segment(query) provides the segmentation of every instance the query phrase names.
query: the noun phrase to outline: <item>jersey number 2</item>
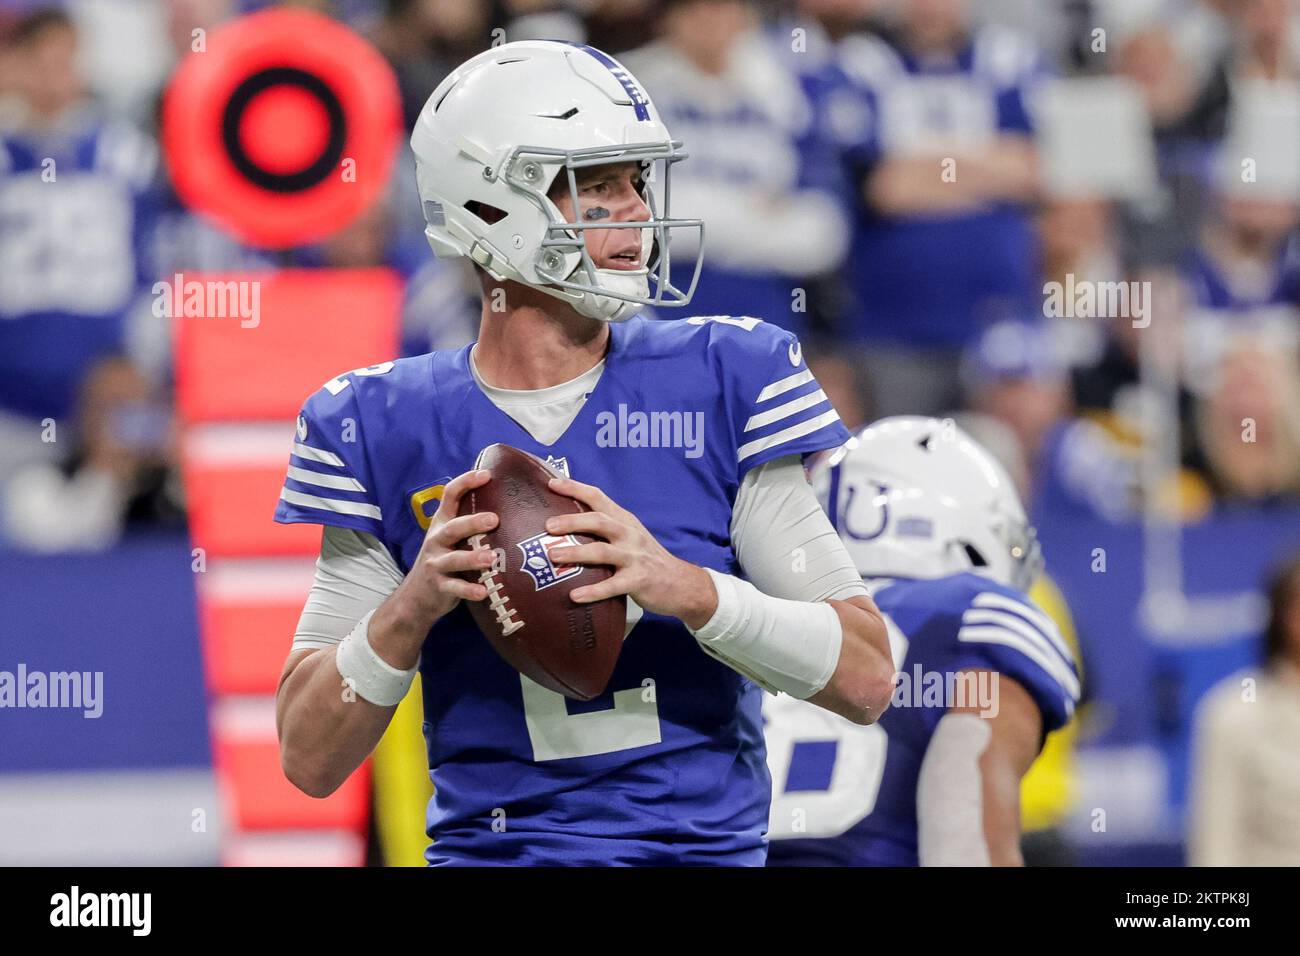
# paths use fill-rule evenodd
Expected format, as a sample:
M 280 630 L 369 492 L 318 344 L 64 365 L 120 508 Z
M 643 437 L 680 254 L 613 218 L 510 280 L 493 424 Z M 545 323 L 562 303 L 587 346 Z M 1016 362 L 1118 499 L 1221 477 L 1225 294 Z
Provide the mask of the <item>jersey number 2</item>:
M 525 717 L 535 762 L 597 755 L 661 743 L 662 738 L 657 704 L 656 689 L 652 684 L 613 692 L 614 707 L 610 709 L 582 714 L 569 714 L 564 696 L 520 675 Z M 641 617 L 641 609 L 629 600 L 626 637 Z
M 614 691 L 614 708 L 589 713 L 569 714 L 564 696 L 520 675 L 526 724 L 536 762 L 596 755 L 661 743 L 661 733 L 655 690 L 652 686 Z

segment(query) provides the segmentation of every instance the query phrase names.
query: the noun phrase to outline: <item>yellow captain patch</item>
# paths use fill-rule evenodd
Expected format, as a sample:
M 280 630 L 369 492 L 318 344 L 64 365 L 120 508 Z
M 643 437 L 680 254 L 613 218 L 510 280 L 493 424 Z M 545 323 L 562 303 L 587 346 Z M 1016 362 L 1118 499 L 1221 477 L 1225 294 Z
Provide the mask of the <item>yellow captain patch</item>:
M 421 529 L 427 531 L 431 524 L 431 516 L 426 513 L 426 506 L 431 500 L 440 502 L 446 483 L 439 483 L 414 492 L 410 497 L 409 502 L 414 516 Z

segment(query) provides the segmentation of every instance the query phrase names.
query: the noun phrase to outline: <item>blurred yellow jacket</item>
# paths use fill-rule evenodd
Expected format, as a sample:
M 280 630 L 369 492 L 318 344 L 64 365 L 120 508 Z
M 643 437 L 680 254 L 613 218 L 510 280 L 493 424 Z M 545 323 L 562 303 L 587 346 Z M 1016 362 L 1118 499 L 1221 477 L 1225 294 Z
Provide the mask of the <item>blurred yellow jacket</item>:
M 433 789 L 429 775 L 428 760 L 422 728 L 423 720 L 421 681 L 419 675 L 395 713 L 373 755 L 373 778 L 375 823 L 383 859 L 386 866 L 425 866 L 424 850 L 430 842 L 425 831 L 425 814 Z
M 1060 823 L 1073 805 L 1075 787 L 1074 772 L 1074 753 L 1077 742 L 1079 717 L 1077 712 L 1068 724 L 1048 736 L 1042 751 L 1022 780 L 1021 793 L 1022 832 L 1047 829 Z M 1030 599 L 1055 622 L 1062 636 L 1071 648 L 1082 677 L 1082 664 L 1076 632 L 1067 603 L 1054 582 L 1044 573 L 1029 592 Z

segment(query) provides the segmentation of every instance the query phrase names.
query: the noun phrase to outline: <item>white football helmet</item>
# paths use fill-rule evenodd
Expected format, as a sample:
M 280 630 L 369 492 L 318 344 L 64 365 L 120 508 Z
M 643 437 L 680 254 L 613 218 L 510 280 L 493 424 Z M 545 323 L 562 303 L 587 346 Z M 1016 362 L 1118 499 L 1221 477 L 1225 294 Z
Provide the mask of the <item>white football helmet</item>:
M 680 142 L 673 140 L 641 85 L 615 59 L 592 47 L 558 41 L 540 40 L 505 43 L 471 58 L 440 83 L 423 108 L 411 136 L 428 241 L 439 258 L 468 256 L 496 279 L 522 282 L 570 303 L 581 315 L 616 322 L 633 316 L 641 305 L 682 306 L 690 302 L 703 259 L 698 254 L 688 288 L 684 291 L 672 282 L 669 242 L 673 230 L 696 229 L 697 249 L 703 242 L 703 221 L 669 219 L 670 167 L 687 156 Z M 566 221 L 547 194 L 559 173 L 566 173 L 576 217 L 579 206 L 575 170 L 588 166 L 631 161 L 642 163 L 643 194 L 651 218 L 638 222 Z M 638 270 L 596 269 L 584 245 L 585 229 L 643 229 Z M 475 213 L 491 206 L 505 214 L 491 223 Z
M 1042 553 L 1011 479 L 1001 464 L 949 419 L 899 416 L 880 420 L 813 464 L 810 476 L 818 497 L 863 577 L 935 578 L 969 570 L 1025 592 L 1042 570 Z

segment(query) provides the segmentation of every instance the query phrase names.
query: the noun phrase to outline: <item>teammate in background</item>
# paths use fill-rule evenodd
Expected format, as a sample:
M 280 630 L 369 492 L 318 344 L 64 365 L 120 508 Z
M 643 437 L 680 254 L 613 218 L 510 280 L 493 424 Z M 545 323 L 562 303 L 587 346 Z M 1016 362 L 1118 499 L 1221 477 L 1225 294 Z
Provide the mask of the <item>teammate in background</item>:
M 803 474 L 802 455 L 842 445 L 848 434 L 805 365 L 795 336 L 751 317 L 646 321 L 641 307 L 685 305 L 693 285 L 673 278 L 669 239 L 702 224 L 670 218 L 667 178 L 682 153 L 637 81 L 616 61 L 594 48 L 549 41 L 506 43 L 469 60 L 434 90 L 411 136 L 428 240 L 438 256 L 467 256 L 481 269 L 482 319 L 476 344 L 351 371 L 325 384 L 304 406 L 276 519 L 325 525 L 318 572 L 284 669 L 277 710 L 283 768 L 291 781 L 314 797 L 330 794 L 369 755 L 419 669 L 434 796 L 428 811 L 431 864 L 763 863 L 770 786 L 763 749 L 760 684 L 834 711 L 853 724 L 870 723 L 887 707 L 893 670 L 884 623 Z M 628 634 L 606 695 L 579 705 L 524 678 L 497 655 L 459 602 L 487 597 L 473 577 L 493 563 L 491 552 L 460 550 L 458 543 L 497 524 L 493 513 L 458 515 L 462 497 L 491 477 L 471 468 L 481 448 L 503 441 L 546 459 L 567 476 L 551 485 L 592 510 L 549 520 L 550 534 L 591 533 L 599 543 L 551 549 L 555 563 L 611 565 L 612 578 L 572 592 L 578 602 L 629 596 Z M 804 574 L 788 573 L 794 551 L 803 554 Z
M 1050 733 L 1069 721 L 1081 691 L 1072 655 L 1051 621 L 1025 595 L 1042 565 L 1035 537 L 1005 470 L 950 421 L 897 416 L 877 422 L 813 466 L 812 483 L 886 619 L 899 676 L 891 708 L 877 725 L 860 728 L 788 698 L 771 698 L 764 707 L 773 789 L 769 865 L 1020 865 L 1020 782 Z

